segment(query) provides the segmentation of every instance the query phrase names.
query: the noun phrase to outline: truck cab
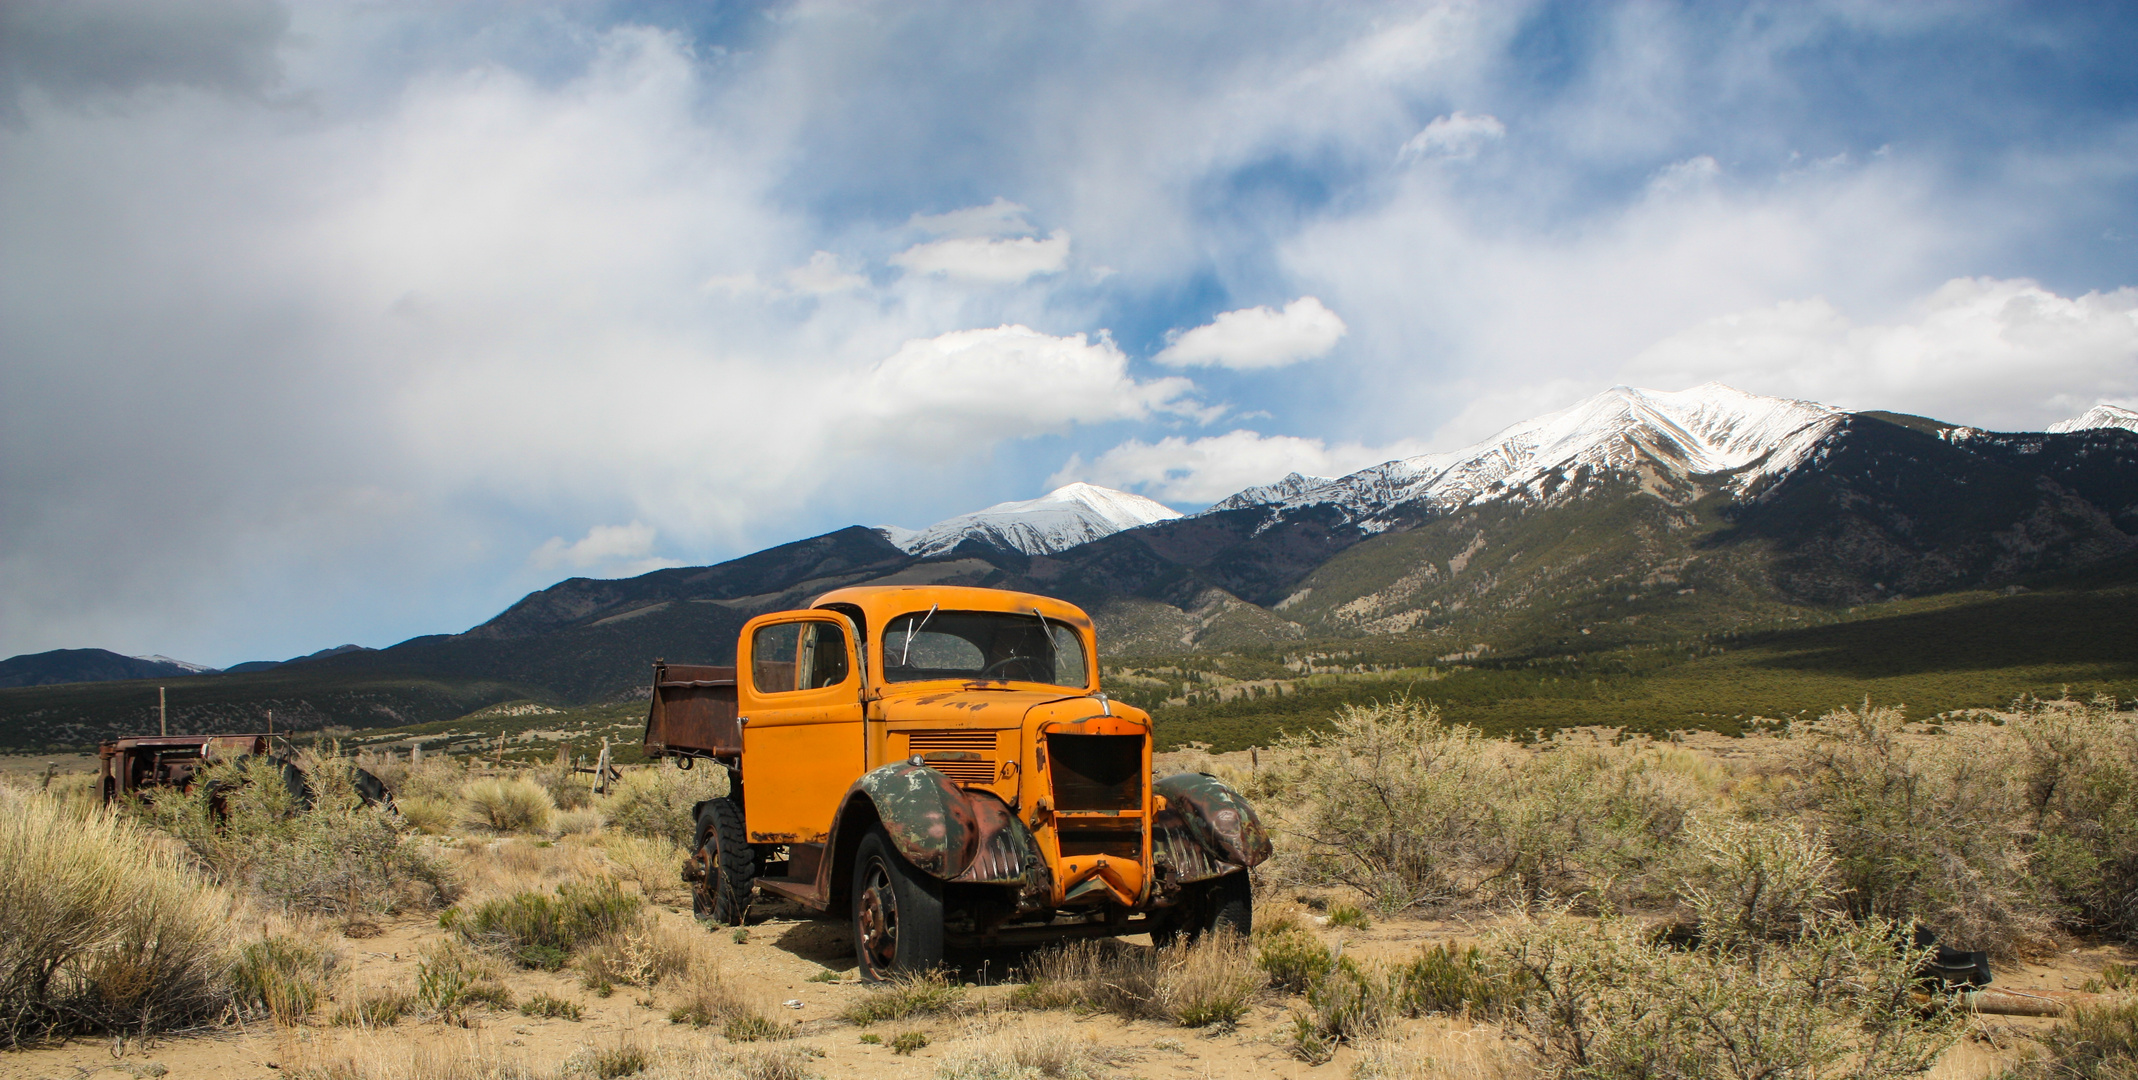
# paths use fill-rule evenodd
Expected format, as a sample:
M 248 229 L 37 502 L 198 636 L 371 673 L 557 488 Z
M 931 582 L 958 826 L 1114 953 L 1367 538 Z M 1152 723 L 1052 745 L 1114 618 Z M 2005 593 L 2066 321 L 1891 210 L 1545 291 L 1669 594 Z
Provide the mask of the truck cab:
M 850 913 L 863 978 L 935 965 L 951 946 L 1150 932 L 1160 940 L 1252 923 L 1247 871 L 1271 850 L 1256 814 L 1239 793 L 1202 773 L 1152 779 L 1149 714 L 1111 701 L 1100 690 L 1094 625 L 1075 605 L 1037 595 L 981 588 L 877 586 L 833 590 L 805 609 L 761 615 L 742 627 L 732 667 L 657 664 L 646 736 L 647 753 L 726 767 L 730 793 L 695 807 L 698 843 L 686 868 L 702 916 L 738 924 L 756 891 L 787 897 L 814 911 Z

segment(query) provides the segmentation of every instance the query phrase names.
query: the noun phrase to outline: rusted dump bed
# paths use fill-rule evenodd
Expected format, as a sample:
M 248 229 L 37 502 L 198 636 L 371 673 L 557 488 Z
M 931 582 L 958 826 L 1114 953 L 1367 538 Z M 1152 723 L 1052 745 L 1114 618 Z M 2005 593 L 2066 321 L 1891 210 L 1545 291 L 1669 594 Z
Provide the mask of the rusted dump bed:
M 734 667 L 655 663 L 653 693 L 643 747 L 649 757 L 672 755 L 735 758 L 742 753 L 741 737 L 737 717 L 737 694 Z
M 269 752 L 269 737 L 261 734 L 136 737 L 124 738 L 100 745 L 103 799 L 107 802 L 127 792 L 153 787 L 187 787 L 202 768 L 213 761 Z

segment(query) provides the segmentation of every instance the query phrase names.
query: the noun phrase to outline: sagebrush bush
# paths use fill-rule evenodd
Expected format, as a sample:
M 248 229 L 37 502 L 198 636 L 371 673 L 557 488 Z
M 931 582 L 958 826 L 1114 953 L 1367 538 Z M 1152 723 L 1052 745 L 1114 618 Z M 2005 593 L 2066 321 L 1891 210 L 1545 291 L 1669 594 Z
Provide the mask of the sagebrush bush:
M 358 915 L 445 903 L 457 887 L 429 848 L 402 836 L 388 810 L 365 805 L 356 788 L 350 762 L 330 754 L 301 761 L 311 794 L 308 806 L 291 789 L 281 762 L 261 755 L 216 763 L 203 770 L 189 790 L 157 789 L 145 793 L 139 805 L 145 819 L 184 842 L 226 885 L 245 888 L 289 911 Z
M 666 840 L 685 851 L 695 845 L 695 822 L 691 811 L 697 802 L 727 794 L 726 770 L 710 767 L 681 770 L 666 758 L 654 766 L 626 772 L 611 794 L 599 804 L 611 826 L 641 836 Z
M 1257 943 L 1257 964 L 1267 975 L 1270 985 L 1286 992 L 1302 993 L 1328 973 L 1334 961 L 1331 949 L 1315 934 L 1293 921 L 1258 928 L 1254 936 Z
M 457 801 L 460 789 L 466 781 L 466 768 L 460 763 L 444 753 L 434 753 L 418 762 L 386 753 L 365 751 L 358 754 L 356 763 L 370 772 L 386 786 L 397 803 L 413 798 Z
M 492 778 L 474 781 L 465 785 L 461 792 L 466 821 L 470 824 L 500 832 L 539 832 L 547 830 L 555 809 L 548 792 L 532 780 L 521 777 L 509 779 Z
M 1926 956 L 1900 925 L 1884 922 L 1823 921 L 1793 940 L 1750 953 L 1711 946 L 1680 950 L 1654 943 L 1646 930 L 1618 917 L 1588 920 L 1551 916 L 1502 929 L 1491 938 L 1490 963 L 1527 983 L 1527 998 L 1507 1011 L 1511 1031 L 1529 1048 L 1543 1077 L 1611 1080 L 1662 1077 L 1760 1078 L 1845 1075 L 1871 1080 L 1919 1075 L 1957 1038 L 1962 1017 L 1949 1001 L 1918 1002 L 1916 973 Z
M 1679 890 L 1681 898 L 1694 912 L 1704 938 L 1727 947 L 1793 938 L 1820 921 L 1837 914 L 1831 909 L 1838 891 L 1833 853 L 1821 835 L 1800 821 L 1750 822 L 1700 819 L 1687 828 L 1687 868 Z
M 1292 765 L 1286 783 L 1304 809 L 1295 827 L 1309 878 L 1357 888 L 1384 914 L 1418 906 L 1445 907 L 1512 901 L 1527 904 L 1612 887 L 1630 899 L 1655 896 L 1676 834 L 1691 809 L 1710 795 L 1701 777 L 1667 754 L 1637 746 L 1559 747 L 1538 754 L 1440 719 L 1436 708 L 1401 698 L 1365 707 L 1345 705 L 1328 730 L 1288 737 L 1284 748 Z
M 71 813 L 49 796 L 0 785 L 0 1048 L 46 1037 L 101 1030 L 158 1030 L 187 1026 L 216 1016 L 228 1006 L 228 920 L 232 899 L 204 880 L 174 852 L 126 817 L 103 811 Z
M 1955 946 L 2009 955 L 2041 948 L 2051 925 L 2051 897 L 2031 872 L 2025 826 L 2014 798 L 2014 773 L 2002 733 L 1976 725 L 1959 725 L 1939 737 L 1909 737 L 1902 709 L 1867 705 L 1832 711 L 1798 738 L 1803 785 L 1785 796 L 1782 809 L 1812 817 L 1832 849 L 1840 900 L 1853 917 L 1921 921 Z
M 1328 970 L 1306 988 L 1306 1008 L 1293 1016 L 1292 1051 L 1307 1062 L 1318 1064 L 1330 1059 L 1341 1044 L 1360 1042 L 1380 1035 L 1397 1016 L 1397 995 L 1384 972 L 1368 969 L 1350 957 L 1337 957 Z

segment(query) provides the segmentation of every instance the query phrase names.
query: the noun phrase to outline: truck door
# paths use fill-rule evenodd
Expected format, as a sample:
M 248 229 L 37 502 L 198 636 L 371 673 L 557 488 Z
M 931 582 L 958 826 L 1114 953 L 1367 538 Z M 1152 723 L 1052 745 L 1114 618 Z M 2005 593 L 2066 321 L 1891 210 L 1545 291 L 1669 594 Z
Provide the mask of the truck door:
M 865 769 L 860 667 L 846 621 L 828 613 L 790 613 L 765 616 L 745 626 L 738 650 L 738 682 L 741 694 L 745 825 L 752 843 L 793 844 L 825 842 L 840 799 Z

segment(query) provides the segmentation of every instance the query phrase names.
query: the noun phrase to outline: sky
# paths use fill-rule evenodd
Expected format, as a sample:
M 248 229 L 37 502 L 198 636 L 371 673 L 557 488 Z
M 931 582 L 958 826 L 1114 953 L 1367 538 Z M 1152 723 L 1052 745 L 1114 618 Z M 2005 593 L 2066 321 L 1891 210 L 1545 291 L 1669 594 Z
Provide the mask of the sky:
M 465 629 L 556 580 L 710 563 L 855 523 L 914 526 L 1084 479 L 1192 509 L 1293 471 L 1326 475 L 1454 446 L 1621 384 L 1676 391 L 1714 379 L 1751 391 L 2007 430 L 2034 430 L 2102 401 L 2138 407 L 2138 11 L 2108 3 L 1179 3 L 276 3 L 269 0 L 18 0 L 0 6 L 0 655 L 89 646 L 222 665 Z

